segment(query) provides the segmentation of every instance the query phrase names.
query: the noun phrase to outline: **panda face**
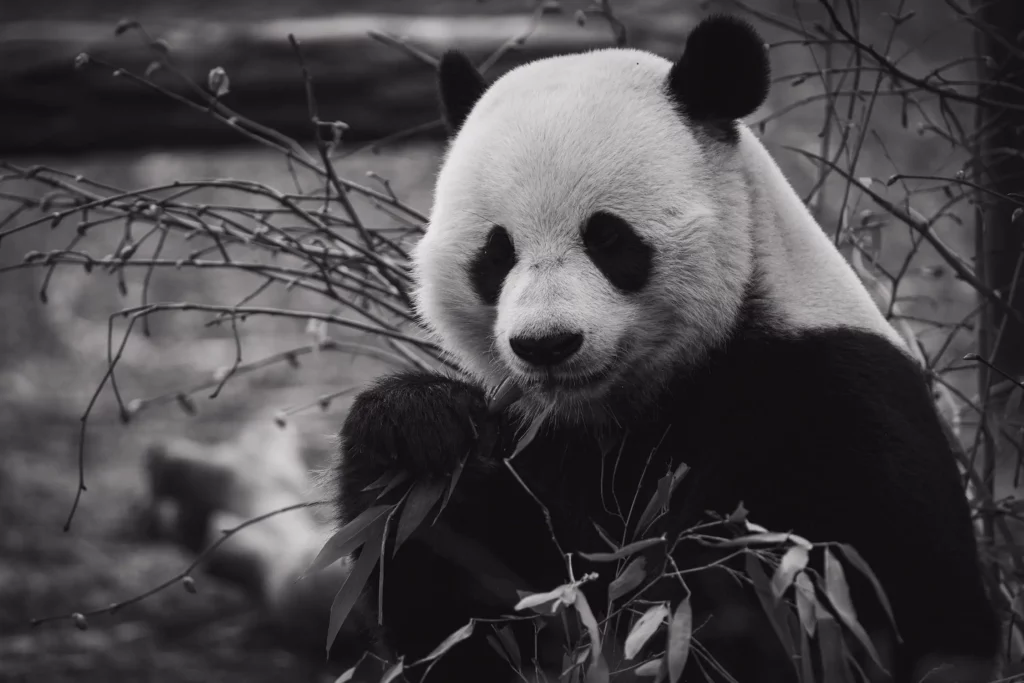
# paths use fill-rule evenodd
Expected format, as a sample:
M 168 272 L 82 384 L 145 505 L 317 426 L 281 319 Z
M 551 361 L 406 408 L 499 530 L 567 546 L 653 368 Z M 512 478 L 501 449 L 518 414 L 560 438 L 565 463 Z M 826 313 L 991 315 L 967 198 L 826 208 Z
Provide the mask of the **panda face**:
M 574 408 L 618 390 L 655 389 L 671 368 L 700 359 L 708 347 L 725 338 L 736 316 L 751 267 L 750 190 L 727 135 L 732 121 L 695 122 L 682 113 L 671 84 L 673 64 L 652 54 L 631 50 L 603 50 L 538 61 L 511 71 L 487 89 L 464 60 L 447 55 L 442 67 L 442 93 L 448 122 L 458 130 L 439 173 L 430 225 L 413 254 L 418 314 L 462 366 L 491 386 L 510 376 L 541 402 Z M 708 135 L 715 125 L 723 135 Z

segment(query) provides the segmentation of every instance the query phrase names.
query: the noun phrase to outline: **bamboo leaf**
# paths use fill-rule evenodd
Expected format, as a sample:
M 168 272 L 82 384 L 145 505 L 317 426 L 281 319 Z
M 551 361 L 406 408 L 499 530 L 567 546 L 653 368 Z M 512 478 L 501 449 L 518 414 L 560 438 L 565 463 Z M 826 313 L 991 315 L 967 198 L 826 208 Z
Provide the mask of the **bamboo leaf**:
M 663 603 L 650 607 L 635 623 L 626 639 L 624 650 L 624 658 L 629 660 L 636 656 L 665 620 L 669 613 L 668 607 Z
M 754 585 L 757 596 L 768 619 L 788 654 L 793 654 L 797 652 L 792 632 L 789 627 L 791 614 L 787 608 L 772 598 L 770 581 L 762 569 L 756 555 L 749 551 L 746 555 L 746 571 Z
M 469 638 L 472 634 L 474 630 L 475 622 L 472 620 L 447 636 L 444 640 L 427 655 L 415 663 L 418 664 L 428 662 L 438 658 L 444 654 L 457 644 Z
M 645 539 L 628 544 L 613 552 L 607 553 L 578 553 L 581 557 L 594 562 L 614 562 L 625 558 L 635 553 L 658 544 L 666 542 L 664 537 Z
M 634 670 L 634 672 L 637 676 L 646 677 L 661 677 L 665 663 L 663 658 L 656 658 L 643 663 Z
M 815 606 L 817 602 L 812 582 L 804 572 L 799 572 L 795 579 L 796 591 L 796 604 L 799 617 L 804 632 L 809 636 L 813 636 L 816 630 L 817 612 Z
M 445 487 L 441 481 L 419 482 L 413 486 L 403 507 L 399 522 L 393 553 L 398 551 L 399 547 L 415 530 L 422 522 L 441 496 Z
M 576 585 L 572 583 L 567 583 L 551 591 L 540 593 L 529 594 L 522 591 L 517 591 L 521 597 L 514 609 L 518 611 L 524 609 L 531 609 L 539 614 L 547 615 L 555 613 L 561 606 L 573 604 L 575 600 Z
M 826 549 L 825 556 L 825 591 L 833 607 L 842 621 L 860 642 L 865 646 L 875 663 L 885 670 L 873 643 L 858 621 L 850 596 L 849 589 L 842 566 L 831 550 Z
M 688 596 L 677 607 L 669 624 L 667 648 L 667 660 L 670 683 L 677 683 L 681 678 L 690 651 L 692 636 L 692 608 Z
M 326 648 L 328 655 L 341 627 L 351 611 L 380 556 L 386 518 L 380 517 L 375 520 L 371 526 L 371 531 L 367 535 L 363 550 L 341 588 L 336 595 L 331 607 Z
M 669 504 L 672 494 L 689 469 L 687 463 L 681 463 L 674 472 L 668 473 L 660 478 L 655 492 L 645 508 L 637 524 L 637 533 L 641 533 L 646 530 L 653 521 L 658 511 L 666 509 Z
M 784 554 L 781 561 L 772 578 L 772 592 L 776 599 L 781 599 L 795 579 L 796 575 L 806 567 L 809 557 L 808 549 L 795 544 Z
M 327 567 L 350 554 L 364 543 L 373 523 L 379 519 L 391 509 L 392 505 L 370 507 L 365 510 L 330 537 L 304 574 L 303 577 Z
M 582 622 L 587 630 L 591 640 L 591 649 L 595 660 L 601 656 L 602 652 L 602 644 L 597 621 L 584 594 L 580 591 L 574 591 L 574 605 L 579 615 Z
M 899 635 L 891 605 L 885 592 L 880 582 L 868 564 L 855 548 L 849 544 L 838 544 L 848 561 L 866 577 L 871 583 L 879 600 L 885 609 L 894 630 L 896 630 L 896 637 L 898 642 L 902 642 L 901 636 Z
M 506 459 L 510 461 L 516 457 L 535 439 L 541 427 L 552 410 L 552 406 L 548 406 L 543 412 L 532 421 L 527 430 L 520 439 L 517 444 L 513 453 Z
M 614 602 L 616 600 L 632 591 L 642 583 L 646 577 L 646 561 L 644 557 L 639 557 L 632 560 L 614 580 L 609 584 L 608 593 L 609 600 Z
M 404 663 L 400 659 L 386 672 L 380 680 L 380 683 L 391 683 L 404 672 Z

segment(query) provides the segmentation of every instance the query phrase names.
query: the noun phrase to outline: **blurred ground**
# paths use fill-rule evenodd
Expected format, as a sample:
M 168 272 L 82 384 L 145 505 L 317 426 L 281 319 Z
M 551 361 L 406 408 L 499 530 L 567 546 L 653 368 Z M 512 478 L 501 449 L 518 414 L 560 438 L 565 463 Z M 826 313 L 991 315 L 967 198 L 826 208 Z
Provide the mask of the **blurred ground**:
M 103 683 L 114 681 L 329 681 L 317 661 L 283 650 L 245 597 L 232 588 L 198 577 L 199 596 L 174 588 L 79 631 L 66 621 L 29 629 L 29 618 L 99 607 L 138 593 L 178 572 L 190 559 L 174 548 L 144 541 L 136 505 L 144 496 L 139 458 L 146 443 L 157 436 L 184 433 L 208 440 L 228 437 L 254 414 L 314 401 L 318 395 L 373 377 L 384 369 L 381 364 L 336 353 L 304 361 L 300 369 L 277 368 L 232 381 L 217 400 L 199 400 L 197 417 L 187 417 L 172 403 L 153 407 L 127 426 L 120 424 L 109 390 L 102 396 L 87 431 L 87 491 L 71 532 L 60 531 L 75 492 L 79 417 L 105 370 L 106 315 L 138 298 L 138 285 L 131 286 L 129 302 L 120 301 L 112 277 L 75 270 L 56 271 L 46 307 L 38 302 L 43 271 L 0 274 L 0 504 L 0 681 Z M 205 381 L 216 368 L 232 363 L 235 342 L 222 331 L 203 329 L 199 315 L 162 315 L 150 340 L 139 336 L 129 345 L 118 379 L 126 399 L 159 394 Z M 284 162 L 270 151 L 233 149 L 167 153 L 103 154 L 72 160 L 32 159 L 123 188 L 145 187 L 178 178 L 238 177 L 290 188 L 291 178 Z M 51 0 L 45 4 L 51 18 L 150 16 L 168 13 L 238 16 L 317 13 L 330 9 L 418 12 L 520 10 L 526 0 L 421 2 L 410 0 L 264 3 L 220 2 L 135 3 L 129 10 L 113 1 Z M 917 135 L 914 117 L 908 129 L 901 127 L 898 101 L 880 101 L 855 175 L 885 179 L 895 171 L 951 174 L 960 161 L 936 135 Z M 369 169 L 389 178 L 397 195 L 426 212 L 440 149 L 415 145 L 351 158 L 339 168 L 339 174 L 364 183 Z M 928 275 L 935 254 L 922 252 L 903 289 L 915 317 L 956 321 L 972 307 L 973 294 L 948 274 Z M 785 144 L 817 152 L 822 103 L 791 112 L 766 130 L 767 141 L 800 192 L 812 187 L 814 167 L 781 148 Z M 235 303 L 257 282 L 233 273 L 167 273 L 157 276 L 155 299 Z M 965 39 L 925 40 L 944 20 L 938 11 L 892 50 L 895 54 L 923 44 L 921 56 L 906 60 L 916 73 L 960 56 Z M 300 322 L 278 322 L 247 325 L 246 359 L 252 359 L 308 342 Z M 315 410 L 298 416 L 312 466 L 322 465 L 347 403 L 340 399 L 325 414 Z M 73 224 L 53 230 L 43 227 L 0 244 L 0 265 L 16 263 L 26 251 L 66 245 Z M 906 230 L 892 225 L 884 231 L 883 262 L 896 270 L 908 246 Z M 814 69 L 802 48 L 783 48 L 772 57 L 778 75 Z M 971 252 L 970 229 L 945 219 L 935 226 L 940 237 L 967 257 Z M 815 91 L 810 82 L 800 87 L 778 86 L 769 109 L 777 109 Z M 263 299 L 268 305 L 324 308 L 300 294 L 274 293 Z M 944 199 L 934 193 L 915 201 L 915 210 L 929 216 Z M 5 4 L 4 19 L 30 18 L 31 3 Z M 841 194 L 833 188 L 823 217 L 831 229 Z M 924 337 L 931 349 L 940 347 L 945 330 Z M 949 355 L 963 352 L 970 338 L 960 335 Z M 0 218 L 14 208 L 0 197 Z M 963 372 L 955 381 L 968 388 L 972 379 Z M 24 185 L 19 192 L 41 194 L 42 190 Z M 654 3 L 631 4 L 633 12 Z M 115 243 L 114 234 L 96 238 Z
M 233 588 L 197 576 L 200 594 L 194 597 L 177 587 L 109 618 L 95 618 L 85 633 L 64 622 L 28 628 L 30 618 L 100 607 L 129 597 L 174 575 L 192 559 L 179 550 L 144 540 L 137 507 L 145 495 L 140 458 L 146 443 L 162 435 L 185 434 L 207 441 L 227 438 L 255 415 L 314 402 L 318 396 L 373 378 L 385 369 L 382 363 L 337 352 L 304 358 L 298 371 L 284 366 L 233 379 L 215 401 L 197 397 L 198 415 L 190 418 L 172 403 L 144 411 L 128 426 L 121 425 L 112 396 L 107 391 L 90 421 L 86 444 L 88 487 L 70 533 L 60 531 L 75 492 L 79 416 L 105 370 L 106 314 L 137 299 L 118 302 L 113 278 L 88 276 L 78 269 L 57 274 L 46 308 L 28 289 L 41 278 L 2 275 L 0 310 L 9 322 L 0 352 L 0 572 L 0 681 L 216 681 L 243 676 L 249 681 L 316 680 L 316 659 L 306 660 L 277 647 L 275 636 L 251 629 L 261 621 L 248 599 Z M 216 368 L 232 364 L 235 341 L 223 332 L 204 332 L 198 315 L 177 314 L 156 322 L 151 341 L 139 336 L 128 347 L 118 378 L 125 399 L 156 395 L 208 381 Z M 284 163 L 273 153 L 238 150 L 214 156 L 206 152 L 107 157 L 60 166 L 104 181 L 132 187 L 151 185 L 165 178 L 245 177 L 283 188 L 292 180 Z M 394 179 L 394 191 L 421 210 L 427 209 L 436 150 L 418 149 L 380 157 L 365 155 L 339 167 L 340 174 L 363 180 L 368 169 Z M 253 278 L 203 274 L 155 279 L 156 300 L 208 300 L 235 303 L 259 282 Z M 245 336 L 245 361 L 310 343 L 300 322 L 255 323 Z M 347 404 L 339 398 L 326 413 L 315 409 L 295 416 L 306 439 L 309 463 L 322 467 Z M 58 231 L 2 243 L 0 265 L 16 261 L 27 249 L 45 249 L 67 241 Z M 256 303 L 319 308 L 299 295 L 280 294 Z

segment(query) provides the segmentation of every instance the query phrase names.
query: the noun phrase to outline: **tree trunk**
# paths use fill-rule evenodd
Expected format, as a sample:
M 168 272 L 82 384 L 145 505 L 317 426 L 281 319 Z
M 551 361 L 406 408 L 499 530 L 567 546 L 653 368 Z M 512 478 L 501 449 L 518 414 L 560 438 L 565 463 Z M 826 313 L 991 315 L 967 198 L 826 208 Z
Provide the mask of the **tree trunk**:
M 974 178 L 983 190 L 978 193 L 978 218 L 976 246 L 976 265 L 982 281 L 1008 301 L 1015 315 L 985 304 L 978 335 L 978 354 L 993 365 L 993 370 L 979 363 L 979 394 L 988 398 L 985 422 L 991 435 L 986 444 L 985 477 L 995 478 L 995 454 L 999 453 L 1000 471 L 1009 466 L 1006 477 L 999 476 L 997 495 L 1009 492 L 1021 454 L 1021 390 L 1002 373 L 1018 379 L 1024 377 L 1024 288 L 1024 154 L 1024 3 L 1020 0 L 985 0 L 974 3 L 980 26 L 977 36 L 979 96 L 993 102 L 1010 104 L 1021 109 L 992 105 L 979 107 L 977 122 L 979 141 Z

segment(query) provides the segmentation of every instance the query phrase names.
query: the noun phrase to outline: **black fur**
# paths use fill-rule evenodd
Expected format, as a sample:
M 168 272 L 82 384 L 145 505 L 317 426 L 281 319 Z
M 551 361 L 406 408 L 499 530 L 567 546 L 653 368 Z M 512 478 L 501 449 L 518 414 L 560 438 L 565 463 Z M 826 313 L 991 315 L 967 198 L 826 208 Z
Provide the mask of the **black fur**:
M 584 340 L 584 335 L 578 332 L 565 332 L 555 332 L 539 336 L 528 336 L 510 337 L 509 345 L 513 352 L 523 360 L 537 367 L 551 367 L 562 363 L 572 356 L 582 347 Z
M 641 290 L 648 281 L 652 268 L 653 250 L 632 228 L 626 221 L 611 213 L 600 211 L 595 213 L 588 219 L 583 232 L 583 241 L 587 254 L 598 268 L 612 284 L 624 292 L 633 293 Z
M 549 510 L 557 537 L 565 551 L 606 551 L 594 522 L 618 539 L 625 532 L 611 502 L 617 499 L 625 512 L 636 498 L 633 520 L 652 495 L 657 480 L 684 460 L 691 467 L 671 502 L 670 512 L 646 535 L 674 534 L 704 518 L 707 510 L 728 514 L 742 501 L 752 521 L 774 530 L 791 530 L 811 540 L 850 542 L 872 566 L 890 598 L 904 643 L 896 653 L 895 680 L 905 683 L 915 662 L 926 653 L 993 657 L 998 645 L 998 623 L 982 583 L 969 511 L 947 440 L 919 370 L 885 339 L 866 332 L 835 330 L 780 336 L 758 327 L 755 311 L 700 371 L 679 374 L 656 404 L 617 414 L 622 429 L 603 435 L 565 427 L 547 427 L 513 463 L 518 474 Z M 384 621 L 387 644 L 411 660 L 425 654 L 470 618 L 510 613 L 515 590 L 550 590 L 567 578 L 538 506 L 500 462 L 514 445 L 516 425 L 510 416 L 486 417 L 482 390 L 469 384 L 433 375 L 407 374 L 387 378 L 357 398 L 343 428 L 341 470 L 343 519 L 348 520 L 371 503 L 362 489 L 385 473 L 404 471 L 439 477 L 471 449 L 476 433 L 487 443 L 472 454 L 438 526 L 416 533 L 385 566 Z M 792 665 L 770 668 L 773 638 L 726 638 L 716 645 L 713 634 L 724 615 L 712 610 L 714 581 L 698 583 L 699 574 L 687 578 L 704 642 L 739 681 L 792 679 Z M 485 640 L 488 629 L 480 623 L 473 637 L 452 649 L 429 676 L 429 681 L 512 681 L 511 672 Z M 501 572 L 443 559 L 437 548 L 437 528 L 453 530 L 478 545 L 475 551 L 466 546 L 454 556 L 479 560 L 481 547 L 510 570 L 488 590 L 481 586 L 483 577 Z M 846 572 L 860 620 L 870 631 L 887 623 L 868 586 L 849 565 Z M 595 611 L 604 605 L 610 565 L 575 561 L 575 576 L 595 569 L 603 578 L 585 589 Z M 646 590 L 644 598 L 679 600 L 684 594 L 675 579 Z M 704 562 L 697 547 L 679 547 L 672 558 L 683 568 Z M 664 559 L 657 549 L 648 557 L 649 576 Z M 526 632 L 520 645 L 527 661 L 531 639 Z
M 497 302 L 504 280 L 516 263 L 516 253 L 508 232 L 502 226 L 494 226 L 488 234 L 485 244 L 479 249 L 470 266 L 469 271 L 470 282 L 474 290 L 484 303 L 494 306 Z
M 669 95 L 681 113 L 697 126 L 705 129 L 717 138 L 734 142 L 737 136 L 735 122 L 751 114 L 758 109 L 767 97 L 770 85 L 770 62 L 765 44 L 754 28 L 744 20 L 728 15 L 713 15 L 700 22 L 689 35 L 682 55 L 671 69 L 666 83 Z
M 438 67 L 438 82 L 443 118 L 450 134 L 453 134 L 459 130 L 475 104 L 487 89 L 487 83 L 466 56 L 457 50 L 449 50 L 443 54 Z

